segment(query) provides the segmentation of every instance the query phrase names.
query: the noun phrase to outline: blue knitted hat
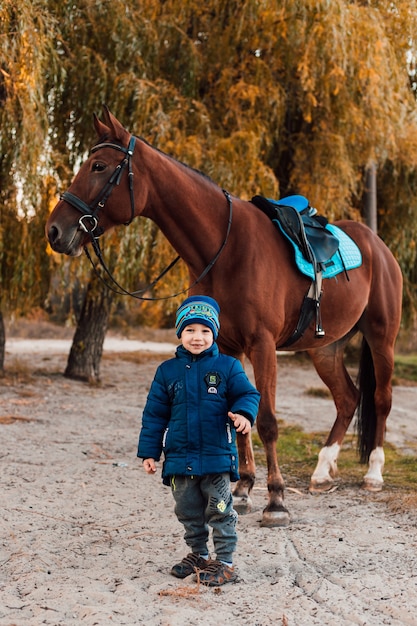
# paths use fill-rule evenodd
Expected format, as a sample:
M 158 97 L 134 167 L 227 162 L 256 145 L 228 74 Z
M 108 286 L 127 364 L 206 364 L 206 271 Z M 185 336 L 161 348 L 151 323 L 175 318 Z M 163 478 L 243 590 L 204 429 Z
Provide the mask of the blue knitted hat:
M 217 302 L 212 297 L 201 295 L 199 296 L 192 296 L 186 299 L 178 309 L 176 316 L 176 333 L 179 339 L 184 328 L 188 325 L 195 323 L 203 324 L 211 329 L 215 340 L 217 338 L 220 326 L 219 319 L 220 308 Z

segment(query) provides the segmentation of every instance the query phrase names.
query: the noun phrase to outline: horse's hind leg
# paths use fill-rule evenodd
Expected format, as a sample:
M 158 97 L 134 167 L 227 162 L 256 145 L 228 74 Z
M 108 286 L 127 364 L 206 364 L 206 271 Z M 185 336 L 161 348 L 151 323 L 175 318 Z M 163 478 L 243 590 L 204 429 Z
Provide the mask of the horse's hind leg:
M 363 482 L 363 487 L 370 491 L 381 491 L 383 484 L 382 472 L 385 460 L 383 445 L 385 437 L 386 423 L 392 404 L 392 389 L 391 382 L 394 365 L 394 340 L 389 344 L 387 333 L 383 338 L 374 336 L 363 340 L 363 344 L 359 378 L 361 397 L 358 413 L 358 446 L 361 462 L 368 462 L 369 466 Z
M 309 351 L 311 357 L 317 372 L 320 377 L 330 390 L 336 407 L 337 415 L 335 421 L 324 446 L 320 452 L 317 465 L 312 475 L 309 489 L 311 493 L 319 493 L 330 490 L 334 484 L 334 478 L 337 472 L 337 462 L 342 442 L 355 412 L 359 399 L 359 392 L 348 373 L 344 364 L 343 357 L 344 350 L 349 338 L 344 339 L 322 348 Z

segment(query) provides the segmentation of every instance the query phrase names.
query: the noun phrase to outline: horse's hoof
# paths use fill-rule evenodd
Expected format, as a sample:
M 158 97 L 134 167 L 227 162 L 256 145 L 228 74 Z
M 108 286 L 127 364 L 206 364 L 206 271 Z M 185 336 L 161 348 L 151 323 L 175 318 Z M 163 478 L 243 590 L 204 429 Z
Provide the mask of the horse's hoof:
M 310 481 L 309 492 L 310 494 L 315 495 L 325 493 L 330 491 L 334 488 L 335 482 L 331 479 L 320 481 L 321 482 L 315 481 Z
M 374 479 L 364 479 L 362 486 L 363 489 L 370 492 L 378 492 L 382 491 L 383 487 L 383 481 L 379 481 Z
M 290 525 L 290 516 L 289 512 L 285 509 L 278 511 L 264 511 L 263 514 L 260 526 L 272 528 L 273 527 L 284 527 Z
M 250 513 L 252 509 L 252 499 L 248 496 L 233 496 L 233 507 L 236 512 L 240 515 L 244 515 Z

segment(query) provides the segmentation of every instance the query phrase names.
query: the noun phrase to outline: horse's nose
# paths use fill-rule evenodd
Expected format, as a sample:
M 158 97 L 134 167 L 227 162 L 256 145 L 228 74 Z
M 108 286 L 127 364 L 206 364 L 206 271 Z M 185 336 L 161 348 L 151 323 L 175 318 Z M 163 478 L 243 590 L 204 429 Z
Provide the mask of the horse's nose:
M 51 225 L 47 233 L 47 237 L 50 244 L 53 245 L 58 241 L 60 236 L 59 230 L 55 225 Z

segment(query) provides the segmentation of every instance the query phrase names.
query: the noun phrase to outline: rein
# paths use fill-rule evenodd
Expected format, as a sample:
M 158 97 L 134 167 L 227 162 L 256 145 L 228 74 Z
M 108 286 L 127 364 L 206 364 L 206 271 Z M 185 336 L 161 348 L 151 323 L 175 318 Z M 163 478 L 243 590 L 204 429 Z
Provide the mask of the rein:
M 179 255 L 146 287 L 140 290 L 130 292 L 118 283 L 105 263 L 99 243 L 98 238 L 103 234 L 103 230 L 98 226 L 98 211 L 103 208 L 115 186 L 119 185 L 124 170 L 128 167 L 128 177 L 131 208 L 131 215 L 129 221 L 124 224 L 129 226 L 135 217 L 135 208 L 133 186 L 133 173 L 131 165 L 131 159 L 133 155 L 136 139 L 132 134 L 127 148 L 113 143 L 100 143 L 93 147 L 90 152 L 94 153 L 101 148 L 110 147 L 124 153 L 125 156 L 117 166 L 109 180 L 94 200 L 88 205 L 82 200 L 70 192 L 66 191 L 62 194 L 61 198 L 82 213 L 79 222 L 80 228 L 90 235 L 91 243 L 98 260 L 110 283 L 100 274 L 87 248 L 83 248 L 97 276 L 108 289 L 119 295 L 127 295 L 140 300 L 149 301 L 166 300 L 184 294 L 200 282 L 210 271 L 218 259 L 227 243 L 232 223 L 233 208 L 231 195 L 226 190 L 222 189 L 227 201 L 229 210 L 228 222 L 225 237 L 214 257 L 194 282 L 188 287 L 169 296 L 159 297 L 145 297 L 141 295 L 156 285 L 175 265 L 180 259 Z

